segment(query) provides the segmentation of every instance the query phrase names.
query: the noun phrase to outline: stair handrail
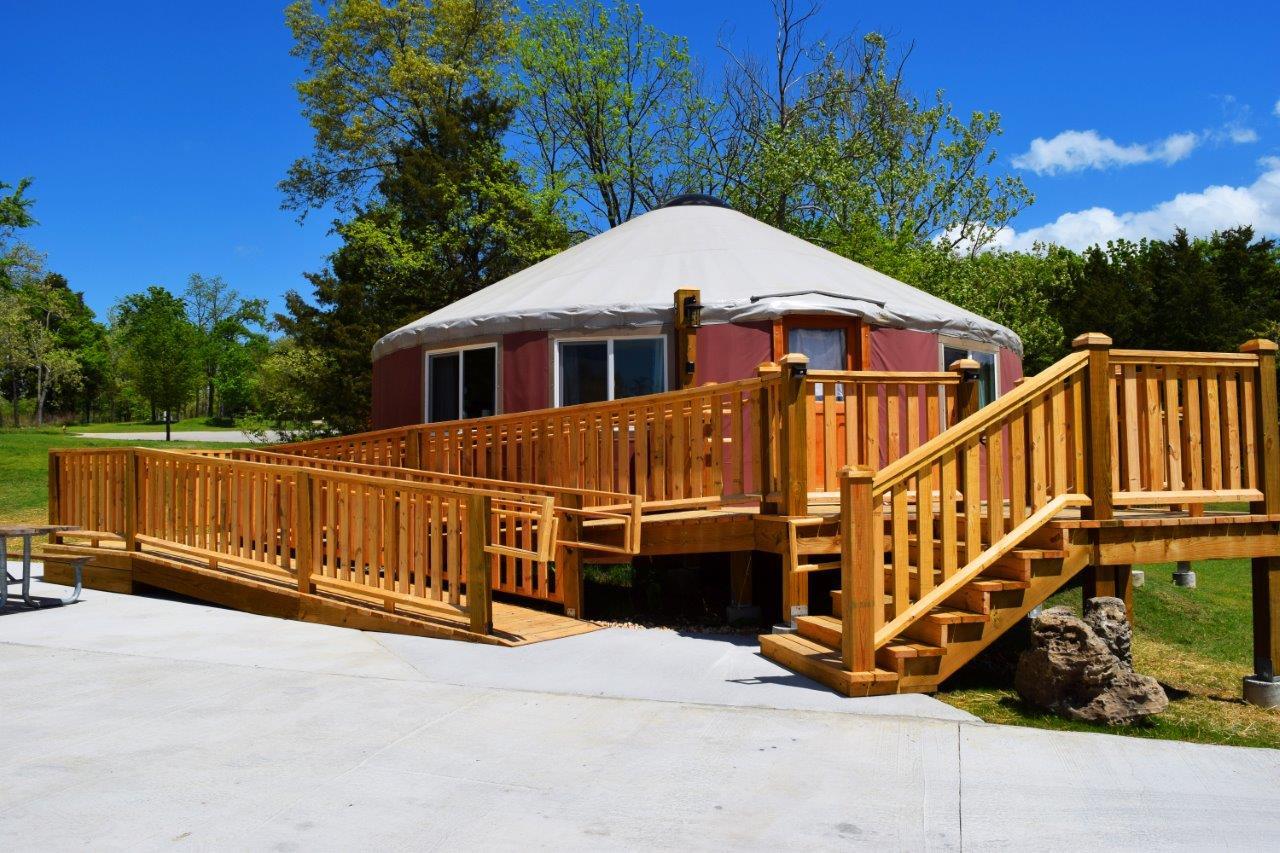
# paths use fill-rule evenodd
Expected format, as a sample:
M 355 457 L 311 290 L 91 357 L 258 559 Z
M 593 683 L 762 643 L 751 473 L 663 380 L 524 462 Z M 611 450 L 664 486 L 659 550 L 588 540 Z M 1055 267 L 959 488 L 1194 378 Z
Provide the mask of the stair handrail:
M 928 613 L 964 586 L 975 579 L 998 560 L 1013 550 L 1029 536 L 1064 510 L 1070 507 L 1088 506 L 1091 502 L 1087 496 L 1071 493 L 1057 496 L 991 545 L 967 565 L 910 606 L 896 618 L 876 631 L 874 640 L 876 649 L 882 647 L 903 630 Z
M 982 548 L 981 490 L 979 441 L 1003 456 L 999 438 L 1006 422 L 1025 415 L 1035 401 L 1089 370 L 1089 352 L 1078 350 L 879 471 L 848 468 L 841 473 L 842 586 L 846 591 L 841 616 L 845 640 L 842 655 L 846 670 L 867 671 L 874 668 L 875 651 L 941 603 L 1067 507 L 1091 505 L 1091 498 L 1078 492 L 1086 486 L 1078 481 L 1070 492 L 1044 496 L 1029 515 L 1016 517 L 1011 530 L 1003 530 L 1003 511 L 987 520 L 992 543 Z M 933 522 L 941 514 L 944 566 L 940 584 L 934 587 Z M 921 597 L 912 603 L 908 569 L 912 524 L 916 529 L 916 566 Z M 1003 481 L 998 477 L 1002 462 L 997 462 L 994 481 L 988 468 L 987 491 L 1003 503 Z M 954 565 L 962 534 L 957 503 L 963 508 L 965 564 Z M 884 561 L 886 549 L 894 554 L 891 568 Z M 885 585 L 886 577 L 893 582 L 892 595 Z M 889 514 L 889 530 L 884 529 L 886 508 Z M 887 614 L 884 610 L 887 595 L 891 605 Z M 910 495 L 914 484 L 914 517 Z M 938 493 L 936 510 L 933 494 Z
M 944 452 L 966 441 L 1056 384 L 1084 371 L 1088 361 L 1088 352 L 1078 351 L 1063 358 L 1036 376 L 1025 380 L 1015 388 L 902 457 L 877 472 L 873 481 L 873 497 L 880 497 L 893 486 L 906 479 L 927 465 L 935 463 Z

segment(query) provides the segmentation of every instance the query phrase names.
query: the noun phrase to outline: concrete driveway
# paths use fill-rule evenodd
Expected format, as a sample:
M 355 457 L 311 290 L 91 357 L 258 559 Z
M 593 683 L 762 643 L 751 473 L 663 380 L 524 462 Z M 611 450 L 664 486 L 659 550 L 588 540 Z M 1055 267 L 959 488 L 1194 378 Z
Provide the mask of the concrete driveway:
M 180 441 L 246 443 L 254 441 L 254 437 L 240 430 L 198 430 L 194 431 L 171 431 L 171 440 Z M 127 441 L 164 441 L 164 431 L 112 432 L 84 432 L 75 434 L 85 438 Z M 266 435 L 267 442 L 278 442 L 282 440 L 280 434 L 269 431 Z
M 1099 846 L 1111 849 L 1268 847 L 1280 833 L 1280 752 L 989 726 L 925 697 L 845 700 L 758 657 L 748 643 L 662 632 L 613 630 L 511 650 L 374 634 L 264 618 L 194 604 L 89 591 L 80 605 L 38 612 L 7 611 L 0 619 L 0 849 L 156 849 L 180 845 L 243 849 L 575 849 L 958 848 Z

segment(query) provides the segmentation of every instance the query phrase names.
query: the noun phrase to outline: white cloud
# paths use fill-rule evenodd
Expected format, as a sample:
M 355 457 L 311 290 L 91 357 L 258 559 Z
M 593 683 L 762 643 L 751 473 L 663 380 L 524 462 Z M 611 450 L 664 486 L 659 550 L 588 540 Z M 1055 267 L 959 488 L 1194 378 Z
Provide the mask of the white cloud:
M 1117 213 L 1107 208 L 1097 207 L 1063 214 L 1048 224 L 1021 231 L 1010 228 L 1002 229 L 996 236 L 993 247 L 1015 250 L 1028 250 L 1036 243 L 1051 243 L 1078 249 L 1116 239 L 1168 238 L 1178 226 L 1195 235 L 1207 235 L 1214 231 L 1242 225 L 1252 225 L 1257 232 L 1280 235 L 1280 157 L 1265 157 L 1258 161 L 1263 170 L 1260 176 L 1249 186 L 1210 186 L 1199 192 L 1181 193 L 1146 210 Z
M 1013 165 L 1040 174 L 1052 174 L 1139 164 L 1157 161 L 1172 164 L 1186 158 L 1201 141 L 1199 135 L 1190 132 L 1173 134 L 1155 143 L 1122 145 L 1109 138 L 1100 136 L 1095 130 L 1068 130 L 1060 133 L 1051 139 L 1037 138 L 1033 140 L 1028 151 L 1014 158 Z
M 1275 104 L 1273 110 L 1274 114 L 1278 117 L 1280 117 L 1280 99 L 1278 99 Z

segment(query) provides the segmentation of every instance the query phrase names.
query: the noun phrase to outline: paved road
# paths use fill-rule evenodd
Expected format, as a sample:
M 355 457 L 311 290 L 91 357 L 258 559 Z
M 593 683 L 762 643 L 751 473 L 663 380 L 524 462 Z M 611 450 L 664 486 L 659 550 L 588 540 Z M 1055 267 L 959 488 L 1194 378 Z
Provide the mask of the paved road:
M 1280 833 L 1280 751 L 1227 748 L 990 726 L 924 703 L 840 700 L 818 687 L 769 681 L 742 645 L 648 631 L 609 631 L 485 657 L 470 646 L 286 622 L 177 602 L 91 592 L 75 607 L 0 617 L 0 721 L 0 849 L 157 849 L 180 844 L 231 849 L 663 849 L 868 848 L 885 849 L 1104 846 L 1108 849 L 1267 847 Z M 658 667 L 631 671 L 641 655 L 659 648 L 694 656 L 658 684 Z M 588 691 L 634 692 L 649 684 L 653 699 L 580 695 Z M 591 675 L 575 682 L 561 654 Z M 737 691 L 753 687 L 765 698 L 747 703 Z M 524 689 L 545 673 L 549 690 Z M 754 670 L 758 684 L 739 683 Z
M 170 434 L 173 440 L 209 442 L 247 443 L 255 440 L 254 437 L 245 432 L 237 430 L 200 430 L 196 431 L 174 431 Z M 85 432 L 76 434 L 86 438 L 128 441 L 155 441 L 164 439 L 164 431 L 118 432 L 107 432 L 103 433 Z M 268 441 L 277 442 L 283 439 L 278 433 L 268 432 L 266 436 Z

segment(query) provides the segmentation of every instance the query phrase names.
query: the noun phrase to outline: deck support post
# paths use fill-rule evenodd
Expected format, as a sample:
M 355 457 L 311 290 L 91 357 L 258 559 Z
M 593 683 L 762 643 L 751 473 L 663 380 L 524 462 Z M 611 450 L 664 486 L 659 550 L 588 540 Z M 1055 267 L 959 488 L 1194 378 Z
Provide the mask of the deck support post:
M 845 669 L 854 672 L 869 672 L 875 669 L 876 606 L 883 606 L 883 576 L 877 593 L 874 526 L 879 522 L 873 507 L 872 490 L 874 471 L 869 468 L 844 467 L 840 473 L 841 541 L 841 582 L 842 662 Z
M 1128 565 L 1096 565 L 1086 570 L 1083 580 L 1082 594 L 1084 601 L 1097 597 L 1113 597 L 1121 599 L 1124 603 L 1127 617 L 1131 624 L 1134 616 L 1132 567 Z
M 314 521 L 312 499 L 312 477 L 307 471 L 299 470 L 294 474 L 294 497 L 295 517 L 293 521 L 294 553 L 298 591 L 300 595 L 309 595 L 313 593 L 312 573 L 314 556 L 313 551 Z
M 1252 559 L 1252 603 L 1254 675 L 1244 680 L 1244 697 L 1246 701 L 1266 707 L 1280 707 L 1280 554 Z M 1259 374 L 1255 387 L 1255 403 L 1259 473 L 1258 481 L 1264 498 L 1250 507 L 1255 514 L 1280 515 L 1280 415 L 1278 411 L 1276 361 L 1277 343 L 1256 338 L 1242 345 L 1240 351 L 1257 354 Z
M 806 380 L 809 358 L 801 353 L 788 353 L 782 357 L 781 408 L 779 446 L 780 460 L 780 498 L 779 515 L 800 516 L 808 514 L 808 491 L 809 475 L 808 460 L 809 440 L 808 436 Z
M 491 496 L 474 493 L 467 498 L 467 520 L 465 528 L 466 548 L 467 609 L 470 619 L 471 631 L 480 634 L 491 634 L 493 628 L 490 580 L 490 565 L 491 557 L 486 548 L 490 543 Z
M 762 514 L 778 514 L 778 500 L 774 490 L 773 473 L 777 456 L 777 448 L 774 441 L 775 434 L 774 413 L 777 407 L 775 396 L 778 392 L 778 386 L 769 381 L 780 375 L 781 369 L 775 362 L 765 362 L 758 366 L 757 375 L 762 384 L 760 392 L 758 410 L 758 423 L 759 447 L 755 448 L 758 462 L 758 480 L 757 487 L 761 495 L 760 510 Z
M 138 480 L 138 459 L 136 449 L 130 448 L 126 454 L 124 469 L 123 497 L 124 503 L 124 540 L 125 550 L 131 552 L 138 550 L 137 536 L 138 532 L 138 515 L 139 503 Z
M 584 591 L 584 580 L 582 569 L 581 551 L 577 548 L 559 546 L 557 550 L 556 559 L 556 582 L 563 594 L 563 603 L 565 615 L 575 618 L 582 618 Z M 574 512 L 566 512 L 559 522 L 560 528 L 559 538 L 563 541 L 581 542 L 582 517 Z M 574 493 L 565 493 L 559 497 L 559 504 L 567 510 L 582 509 L 582 495 Z

